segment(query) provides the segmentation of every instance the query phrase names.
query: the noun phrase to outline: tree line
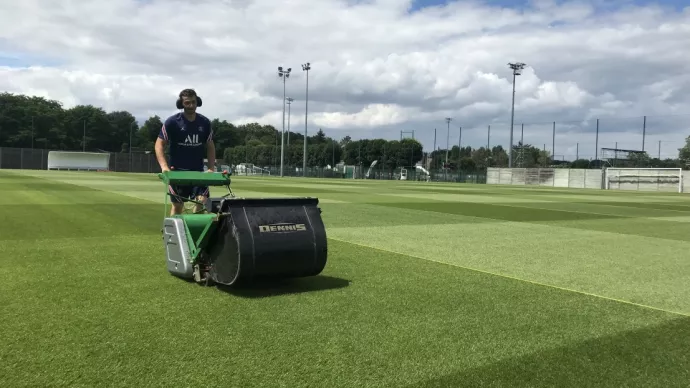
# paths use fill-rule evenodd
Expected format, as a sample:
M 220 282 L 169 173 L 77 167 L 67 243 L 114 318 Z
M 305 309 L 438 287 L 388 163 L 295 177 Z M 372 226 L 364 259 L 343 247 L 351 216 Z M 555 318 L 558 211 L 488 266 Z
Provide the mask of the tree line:
M 0 146 L 5 147 L 126 153 L 130 151 L 130 138 L 132 152 L 153 152 L 154 144 L 165 119 L 157 115 L 151 116 L 140 127 L 133 115 L 126 111 L 107 112 L 102 108 L 91 105 L 79 105 L 65 109 L 61 102 L 42 97 L 1 93 L 0 98 Z M 380 160 L 385 167 L 393 168 L 412 165 L 422 159 L 422 144 L 413 139 L 404 139 L 400 141 L 379 139 L 352 141 L 348 137 L 338 140 L 327 136 L 320 128 L 315 134 L 307 137 L 307 165 L 321 167 L 332 166 L 341 162 L 350 165 L 368 165 L 374 160 Z M 280 144 L 281 132 L 272 126 L 255 123 L 237 125 L 214 117 L 212 123 L 217 154 L 226 164 L 252 163 L 258 166 L 274 166 L 280 164 Z M 302 167 L 304 134 L 289 131 L 285 138 L 286 145 L 284 159 L 287 165 Z
M 130 111 L 108 111 L 92 105 L 79 105 L 66 109 L 61 102 L 42 97 L 2 93 L 0 97 L 0 146 L 10 147 L 117 152 L 129 153 L 131 141 L 131 152 L 153 152 L 153 146 L 162 126 L 163 119 L 157 115 L 151 116 L 140 127 Z M 390 170 L 413 166 L 419 162 L 433 170 L 446 168 L 468 171 L 479 170 L 488 167 L 508 167 L 508 151 L 501 146 L 473 148 L 453 146 L 450 150 L 438 149 L 426 154 L 418 140 L 408 138 L 397 140 L 373 139 L 352 140 L 348 135 L 339 140 L 328 136 L 320 129 L 307 138 L 307 167 L 333 166 L 341 162 L 368 167 L 376 159 L 378 168 Z M 280 165 L 280 131 L 272 126 L 255 123 L 236 125 L 215 117 L 212 122 L 217 153 L 226 164 L 252 163 L 260 167 Z M 552 160 L 550 153 L 528 144 L 514 146 L 514 163 L 518 157 L 521 167 L 556 167 L 597 168 L 598 164 L 588 160 L 561 162 Z M 633 165 L 639 167 L 681 167 L 690 159 L 690 136 L 684 148 L 679 149 L 679 159 L 658 160 L 645 154 L 632 156 L 630 160 L 619 162 L 618 166 Z M 285 138 L 286 143 L 284 158 L 285 165 L 301 167 L 304 153 L 304 134 L 290 131 Z

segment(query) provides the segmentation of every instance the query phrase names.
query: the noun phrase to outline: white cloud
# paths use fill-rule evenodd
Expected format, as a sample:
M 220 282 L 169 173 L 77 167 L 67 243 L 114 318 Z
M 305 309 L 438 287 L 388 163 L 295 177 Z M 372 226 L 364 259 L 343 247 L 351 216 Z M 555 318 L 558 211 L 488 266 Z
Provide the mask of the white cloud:
M 278 2 L 274 0 L 209 0 L 190 2 L 175 0 L 107 0 L 79 1 L 26 0 L 0 3 L 0 52 L 12 53 L 14 67 L 0 67 L 0 90 L 40 95 L 64 102 L 67 107 L 81 103 L 98 105 L 108 110 L 127 109 L 142 119 L 155 113 L 163 116 L 173 113 L 175 96 L 181 88 L 194 87 L 204 98 L 203 113 L 238 123 L 257 121 L 281 128 L 283 85 L 277 74 L 277 66 L 292 67 L 292 73 L 286 84 L 286 94 L 294 98 L 290 127 L 304 129 L 305 74 L 299 65 L 309 61 L 309 126 L 312 133 L 319 127 L 332 136 L 399 138 L 401 130 L 412 130 L 428 149 L 433 146 L 434 128 L 438 129 L 438 144 L 445 146 L 446 117 L 451 117 L 451 142 L 457 144 L 459 126 L 463 126 L 462 144 L 486 145 L 488 125 L 492 125 L 490 143 L 508 145 L 512 78 L 507 62 L 518 61 L 528 63 L 516 86 L 515 139 L 520 139 L 520 124 L 525 123 L 525 141 L 551 149 L 551 121 L 557 121 L 556 154 L 572 159 L 580 142 L 579 156 L 594 157 L 595 119 L 600 118 L 600 147 L 641 148 L 641 116 L 648 115 L 646 147 L 654 155 L 661 140 L 663 156 L 673 156 L 689 131 L 690 79 L 686 58 L 690 43 L 690 7 L 681 12 L 656 6 L 618 6 L 603 11 L 601 0 L 563 2 L 536 0 L 525 10 L 488 6 L 479 1 L 452 2 L 448 5 L 408 13 L 410 1 L 392 0 L 352 1 L 334 0 Z M 17 66 L 23 59 L 34 65 Z
M 332 128 L 337 128 L 364 127 L 373 128 L 383 125 L 400 124 L 410 119 L 409 114 L 411 109 L 406 110 L 398 106 L 386 104 L 370 104 L 359 112 L 351 114 L 338 112 L 330 113 L 318 113 L 313 120 L 317 126 Z

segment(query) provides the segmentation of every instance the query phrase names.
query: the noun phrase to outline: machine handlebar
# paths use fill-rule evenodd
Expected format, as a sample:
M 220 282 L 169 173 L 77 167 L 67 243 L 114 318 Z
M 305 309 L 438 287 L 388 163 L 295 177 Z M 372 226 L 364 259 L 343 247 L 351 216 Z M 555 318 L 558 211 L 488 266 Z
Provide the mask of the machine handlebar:
M 158 174 L 158 177 L 167 185 L 178 185 L 201 186 L 229 186 L 231 182 L 229 172 L 226 170 L 222 172 L 181 171 L 167 171 Z

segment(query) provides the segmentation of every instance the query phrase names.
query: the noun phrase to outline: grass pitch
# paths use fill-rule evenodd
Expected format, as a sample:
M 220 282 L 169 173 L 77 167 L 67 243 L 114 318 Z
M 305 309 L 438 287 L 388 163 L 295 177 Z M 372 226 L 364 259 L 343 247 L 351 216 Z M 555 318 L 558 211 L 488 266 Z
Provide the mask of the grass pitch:
M 329 239 L 329 261 L 322 276 L 229 293 L 191 284 L 166 273 L 160 233 L 163 187 L 154 175 L 2 170 L 0 180 L 4 200 L 0 216 L 0 387 L 106 386 L 147 387 L 209 386 L 243 387 L 687 387 L 690 376 L 690 206 L 689 194 L 671 194 L 427 183 L 234 177 L 233 188 L 238 196 L 315 196 L 320 198 Z

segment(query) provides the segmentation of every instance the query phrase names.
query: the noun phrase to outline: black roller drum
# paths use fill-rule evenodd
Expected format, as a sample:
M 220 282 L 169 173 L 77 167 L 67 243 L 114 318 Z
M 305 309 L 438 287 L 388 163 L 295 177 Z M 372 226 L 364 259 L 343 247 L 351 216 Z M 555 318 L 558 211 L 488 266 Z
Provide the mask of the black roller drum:
M 219 213 L 223 214 L 217 233 L 209 247 L 208 254 L 210 265 L 209 276 L 214 282 L 227 285 L 232 285 L 263 278 L 292 278 L 318 275 L 324 269 L 327 259 L 327 245 L 326 232 L 316 198 L 265 198 L 263 199 L 226 199 L 220 205 Z

